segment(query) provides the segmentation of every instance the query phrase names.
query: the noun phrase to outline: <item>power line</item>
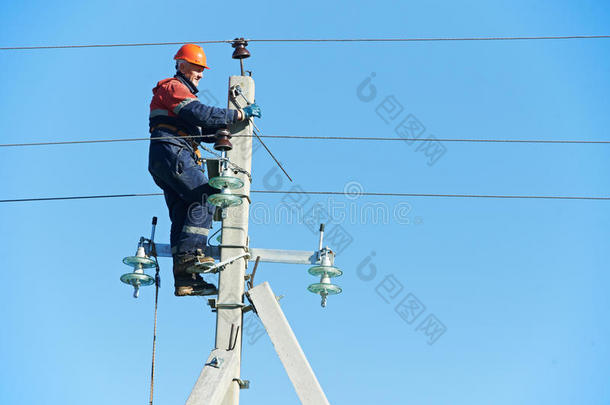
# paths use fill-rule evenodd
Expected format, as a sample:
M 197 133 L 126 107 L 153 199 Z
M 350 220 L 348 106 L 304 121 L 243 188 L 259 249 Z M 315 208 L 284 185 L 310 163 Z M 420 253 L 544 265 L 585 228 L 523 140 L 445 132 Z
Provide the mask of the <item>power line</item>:
M 218 40 L 216 41 L 204 41 L 182 42 L 168 42 L 146 43 L 125 43 L 103 44 L 94 44 L 72 45 L 61 45 L 39 46 L 29 46 L 7 47 L 0 47 L 0 50 L 33 50 L 56 49 L 83 48 L 99 48 L 122 47 L 135 47 L 156 46 L 177 45 L 181 45 L 186 43 L 203 44 L 230 43 L 233 41 Z
M 300 136 L 278 135 L 259 135 L 263 138 L 297 140 L 329 140 L 352 141 L 408 141 L 431 142 L 452 142 L 475 143 L 519 143 L 542 144 L 610 144 L 610 140 L 553 140 L 531 139 L 478 139 L 468 138 L 464 139 L 454 138 L 413 138 L 391 137 L 376 137 L 322 136 Z M 106 143 L 144 141 L 149 141 L 151 137 L 143 137 L 139 138 L 130 138 L 108 139 L 67 141 L 56 141 L 24 143 L 0 144 L 0 147 L 17 147 L 40 146 Z M 175 137 L 171 136 L 169 137 L 158 137 L 157 140 L 170 139 Z M 253 137 L 253 135 L 234 135 L 234 137 Z M 196 138 L 201 136 L 188 136 L 182 138 Z
M 473 198 L 496 199 L 538 199 L 563 200 L 609 201 L 610 197 L 604 196 L 568 196 L 546 195 L 494 195 L 472 194 L 443 194 L 421 193 L 390 193 L 368 192 L 359 192 L 351 193 L 343 191 L 307 191 L 263 190 L 251 190 L 252 193 L 269 194 L 294 194 L 317 195 L 343 195 L 353 199 L 363 196 L 402 197 L 418 197 L 441 198 Z M 34 198 L 8 199 L 0 200 L 0 203 L 10 203 L 33 202 L 66 200 L 98 199 L 144 197 L 151 196 L 162 196 L 164 193 L 133 193 L 131 194 L 121 194 L 78 196 L 50 197 Z
M 403 197 L 436 197 L 459 198 L 480 198 L 503 199 L 548 199 L 571 200 L 610 200 L 610 197 L 575 196 L 565 196 L 521 195 L 491 195 L 469 194 L 442 194 L 420 193 L 390 193 L 368 192 L 359 192 L 351 193 L 343 191 L 338 192 L 330 191 L 272 191 L 268 190 L 260 191 L 251 190 L 251 192 L 275 194 L 297 194 L 320 195 L 343 195 L 348 196 L 352 199 L 361 196 L 380 196 Z
M 502 37 L 442 37 L 420 38 L 359 38 L 337 39 L 260 39 L 246 40 L 250 42 L 423 42 L 446 41 L 495 41 L 518 40 L 555 40 L 578 39 L 605 39 L 610 38 L 610 35 L 573 35 L 571 36 L 524 36 Z
M 61 145 L 80 144 L 109 143 L 120 142 L 143 141 L 152 139 L 149 137 L 144 137 L 140 138 L 132 138 L 110 139 L 88 140 L 64 141 L 35 142 L 31 143 L 22 143 L 4 144 L 0 144 L 0 147 L 16 147 L 39 146 Z M 168 139 L 173 137 L 162 137 L 156 139 Z
M 102 195 L 78 196 L 52 197 L 33 198 L 11 199 L 0 200 L 0 203 L 34 202 L 47 201 L 69 200 L 92 199 L 120 198 L 137 197 L 156 196 L 160 196 L 164 193 L 134 193 L 132 194 L 124 194 Z
M 551 140 L 529 139 L 482 139 L 468 138 L 464 139 L 454 138 L 414 138 L 392 137 L 364 137 L 320 136 L 296 136 L 274 135 L 266 135 L 262 138 L 293 139 L 322 140 L 343 140 L 366 141 L 409 141 L 432 142 L 454 142 L 487 143 L 544 143 L 567 144 L 610 144 L 610 141 L 604 140 L 597 141 L 593 140 Z
M 275 43 L 338 43 L 371 42 L 375 43 L 384 42 L 431 42 L 454 41 L 503 41 L 526 40 L 562 40 L 585 39 L 609 39 L 610 35 L 572 35 L 568 36 L 523 36 L 501 37 L 442 37 L 420 38 L 321 38 L 317 39 L 313 38 L 289 39 L 247 39 L 248 42 Z M 87 48 L 133 47 L 178 45 L 187 43 L 206 44 L 233 43 L 233 40 L 205 40 L 207 41 L 165 42 L 131 43 L 64 45 L 0 47 L 0 50 L 33 50 L 56 49 Z

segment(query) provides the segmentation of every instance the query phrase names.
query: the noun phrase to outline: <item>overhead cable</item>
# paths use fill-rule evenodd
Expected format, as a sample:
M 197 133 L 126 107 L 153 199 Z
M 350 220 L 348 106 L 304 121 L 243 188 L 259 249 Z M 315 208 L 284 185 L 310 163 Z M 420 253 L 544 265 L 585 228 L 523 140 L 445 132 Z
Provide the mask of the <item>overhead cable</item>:
M 378 196 L 401 197 L 437 197 L 460 198 L 480 198 L 503 199 L 549 199 L 572 200 L 610 200 L 610 197 L 580 196 L 527 195 L 492 195 L 470 194 L 443 194 L 421 193 L 391 193 L 369 192 L 359 192 L 354 195 L 341 191 L 291 191 L 251 190 L 251 192 L 274 194 L 296 194 L 319 195 L 347 195 L 351 198 L 363 196 Z
M 262 132 L 256 124 L 253 117 L 249 117 L 248 121 L 254 128 L 252 132 L 276 164 L 282 171 L 288 179 L 292 182 L 293 180 L 275 156 L 270 149 L 261 138 Z M 237 100 L 237 96 L 241 96 L 245 101 L 247 106 L 251 106 L 253 104 L 247 99 L 242 90 L 240 85 L 236 83 L 232 88 L 230 92 L 230 96 L 233 102 L 237 108 L 241 110 L 242 108 Z M 244 60 L 240 59 L 242 74 L 244 74 L 243 67 L 243 61 Z M 251 138 L 252 134 L 249 135 Z M 260 114 L 257 115 L 260 117 Z
M 264 138 L 289 139 L 322 140 L 378 141 L 400 141 L 441 142 L 455 142 L 478 143 L 545 143 L 568 144 L 610 144 L 610 141 L 604 140 L 553 140 L 531 139 L 484 139 L 468 138 L 464 139 L 456 138 L 428 138 L 396 137 L 361 137 L 339 136 L 300 136 L 278 135 L 265 135 Z M 251 136 L 249 135 L 236 135 L 236 137 L 243 136 Z
M 324 39 L 248 39 L 247 42 L 324 42 L 423 42 L 446 41 L 495 41 L 518 40 L 556 40 L 579 39 L 605 39 L 610 38 L 610 35 L 572 35 L 570 36 L 528 36 L 494 37 L 490 36 L 486 37 L 455 37 L 401 38 L 346 38 Z
M 0 200 L 0 203 L 6 203 L 29 202 L 49 201 L 68 200 L 91 199 L 121 198 L 136 197 L 159 196 L 163 195 L 163 193 L 134 193 L 130 194 L 122 194 L 100 195 L 78 196 L 52 197 L 29 198 L 13 199 L 8 199 Z
M 186 43 L 203 44 L 230 43 L 233 41 L 218 40 L 216 41 L 204 41 L 182 42 L 178 42 L 134 43 L 125 43 L 103 44 L 62 45 L 36 46 L 27 46 L 5 47 L 0 47 L 0 50 L 33 50 L 56 49 L 83 48 L 99 48 L 122 47 L 135 47 L 156 46 L 177 45 L 181 45 Z
M 376 42 L 431 42 L 454 41 L 502 41 L 525 40 L 564 40 L 587 39 L 609 39 L 610 35 L 565 35 L 563 36 L 515 36 L 459 37 L 399 38 L 313 38 L 279 39 L 245 39 L 249 42 L 274 43 L 331 43 Z M 203 41 L 165 42 L 132 43 L 90 44 L 51 45 L 0 47 L 0 50 L 33 50 L 56 49 L 89 48 L 132 47 L 179 45 L 187 43 L 206 44 L 233 43 L 234 40 L 207 40 Z
M 520 143 L 543 144 L 610 144 L 610 140 L 567 140 L 519 139 L 490 139 L 460 138 L 434 138 L 392 137 L 361 137 L 339 136 L 302 136 L 280 135 L 259 135 L 260 138 L 299 140 L 323 140 L 356 141 L 399 141 L 440 142 L 484 143 Z M 140 138 L 126 138 L 87 140 L 64 141 L 55 141 L 23 143 L 0 144 L 0 147 L 16 147 L 39 146 L 82 144 L 108 143 L 121 142 L 150 141 L 151 137 L 142 137 Z M 232 135 L 236 138 L 241 137 L 252 137 L 255 135 Z M 169 136 L 167 137 L 159 137 L 154 139 L 160 140 L 174 138 Z M 196 138 L 201 136 L 187 136 L 181 138 Z
M 599 201 L 610 201 L 610 196 L 571 196 L 549 195 L 498 195 L 476 194 L 444 194 L 422 193 L 392 193 L 370 192 L 359 192 L 355 195 L 341 191 L 303 191 L 281 190 L 251 190 L 251 193 L 270 194 L 291 194 L 348 196 L 353 199 L 356 196 L 407 197 L 451 198 L 473 198 L 496 199 L 533 199 L 556 200 L 576 200 Z M 160 196 L 164 193 L 133 193 L 131 194 L 95 195 L 85 196 L 44 197 L 38 198 L 4 199 L 0 201 L 0 203 L 14 203 L 65 200 L 97 199 Z
M 261 134 L 260 130 L 256 125 L 253 120 L 251 121 L 255 129 L 253 133 L 261 144 L 272 158 L 278 166 L 290 181 L 290 182 L 294 182 L 290 176 L 284 168 L 265 143 L 261 138 L 266 136 Z M 252 135 L 246 135 L 244 136 L 252 137 Z

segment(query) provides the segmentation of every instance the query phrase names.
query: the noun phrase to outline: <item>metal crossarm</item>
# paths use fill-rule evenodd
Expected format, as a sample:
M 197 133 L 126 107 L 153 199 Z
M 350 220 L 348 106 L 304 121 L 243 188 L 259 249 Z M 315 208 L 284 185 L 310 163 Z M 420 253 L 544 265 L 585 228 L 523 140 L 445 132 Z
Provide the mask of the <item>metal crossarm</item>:
M 250 253 L 249 261 L 255 261 L 257 256 L 260 256 L 260 262 L 277 263 L 300 264 L 314 264 L 319 263 L 318 252 L 314 251 L 290 250 L 255 248 L 254 248 L 248 250 Z M 156 244 L 157 253 L 159 257 L 172 257 L 170 244 Z M 217 260 L 220 260 L 220 248 L 216 246 L 207 246 L 205 254 Z

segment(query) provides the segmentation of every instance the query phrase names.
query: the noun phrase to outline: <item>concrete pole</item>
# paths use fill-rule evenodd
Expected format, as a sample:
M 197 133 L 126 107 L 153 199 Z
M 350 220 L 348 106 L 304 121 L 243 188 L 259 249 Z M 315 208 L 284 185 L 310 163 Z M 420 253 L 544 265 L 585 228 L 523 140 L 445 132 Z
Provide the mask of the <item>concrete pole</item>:
M 226 266 L 219 274 L 219 292 L 217 305 L 216 348 L 227 350 L 235 345 L 233 349 L 237 358 L 233 372 L 233 378 L 240 379 L 243 320 L 242 308 L 230 305 L 244 303 L 244 295 L 245 273 L 247 265 L 247 258 Z M 227 216 L 222 222 L 222 245 L 241 246 L 247 246 L 249 213 L 249 201 L 244 198 L 241 206 L 227 208 Z M 249 172 L 251 171 L 252 144 L 252 137 L 235 137 L 231 139 L 234 149 L 226 154 L 231 161 Z M 229 93 L 233 86 L 239 85 L 248 100 L 254 100 L 254 82 L 251 77 L 243 76 L 230 76 L 229 81 Z M 232 382 L 221 405 L 239 405 L 239 386 L 237 382 Z M 242 121 L 232 125 L 229 129 L 233 135 L 252 135 L 252 125 L 247 121 Z M 221 248 L 220 260 L 223 261 L 244 253 L 244 249 L 237 247 Z M 244 188 L 232 191 L 238 194 L 250 195 L 250 182 L 243 173 L 235 174 L 244 181 Z M 235 100 L 229 95 L 229 108 L 236 109 L 245 107 L 245 102 L 241 96 Z

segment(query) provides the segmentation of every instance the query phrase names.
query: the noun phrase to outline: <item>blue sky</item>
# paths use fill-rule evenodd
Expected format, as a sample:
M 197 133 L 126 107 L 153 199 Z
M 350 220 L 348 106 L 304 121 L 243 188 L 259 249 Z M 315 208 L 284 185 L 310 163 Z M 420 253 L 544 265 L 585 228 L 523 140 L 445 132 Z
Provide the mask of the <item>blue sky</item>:
M 282 306 L 332 404 L 608 404 L 610 399 L 608 364 L 610 353 L 608 249 L 610 214 L 605 201 L 493 200 L 488 199 L 336 197 L 315 196 L 301 204 L 304 214 L 318 203 L 336 210 L 327 228 L 346 232 L 336 262 L 346 273 L 337 281 L 344 294 L 330 298 L 326 310 L 305 288 L 316 279 L 307 274 L 307 266 L 263 264 L 257 272 L 257 281 L 269 281 L 276 294 L 283 294 Z M 264 112 L 258 126 L 269 135 L 396 136 L 396 125 L 411 116 L 425 128 L 424 137 L 453 138 L 607 140 L 610 80 L 610 40 L 599 40 L 361 44 L 251 44 L 246 66 L 254 72 L 257 100 Z M 148 235 L 151 216 L 159 216 L 158 241 L 167 243 L 170 224 L 162 197 L 10 204 L 1 204 L 0 307 L 0 402 L 4 404 L 76 404 L 141 403 L 148 400 L 154 289 L 147 288 L 136 301 L 118 277 L 128 270 L 120 259 L 134 253 L 138 237 Z M 432 37 L 608 34 L 610 4 L 600 1 L 320 2 L 293 3 L 276 1 L 184 4 L 134 1 L 43 2 L 25 1 L 0 4 L 0 46 L 157 42 L 260 38 Z M 268 144 L 296 182 L 274 184 L 278 171 L 262 149 L 254 153 L 253 189 L 357 190 L 386 192 L 609 196 L 607 145 L 443 144 L 447 151 L 433 164 L 417 143 L 268 140 Z M 147 118 L 152 86 L 172 74 L 174 46 L 0 52 L 2 143 L 137 137 L 147 136 Z M 146 170 L 147 142 L 0 149 L 3 184 L 1 199 L 50 196 L 157 192 Z M 201 299 L 173 297 L 170 259 L 162 259 L 155 404 L 177 404 L 185 401 L 213 344 L 215 317 Z M 259 336 L 255 318 L 246 317 L 242 377 L 251 380 L 251 390 L 241 391 L 243 404 L 295 404 L 299 402 L 267 336 Z M 315 250 L 318 236 L 302 221 L 289 221 L 285 212 L 267 222 L 261 214 L 277 212 L 284 195 L 253 195 L 260 214 L 250 227 L 252 247 Z M 210 67 L 199 86 L 224 106 L 228 75 L 239 73 L 229 45 L 206 45 Z M 375 100 L 363 102 L 356 89 L 374 72 Z M 438 320 L 447 330 L 432 343 L 422 330 L 428 319 Z M 415 299 L 423 309 L 416 319 L 401 318 L 400 304 Z M 388 213 L 388 221 L 370 215 L 372 209 Z

